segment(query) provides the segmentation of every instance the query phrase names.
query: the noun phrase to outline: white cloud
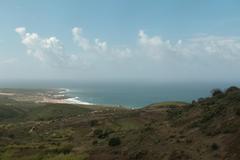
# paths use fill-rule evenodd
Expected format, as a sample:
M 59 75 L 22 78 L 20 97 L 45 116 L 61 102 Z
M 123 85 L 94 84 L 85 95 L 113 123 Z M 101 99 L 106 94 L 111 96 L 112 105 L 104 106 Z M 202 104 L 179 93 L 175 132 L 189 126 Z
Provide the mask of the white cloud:
M 90 40 L 84 37 L 82 28 L 76 27 L 75 26 L 72 30 L 72 33 L 74 42 L 78 44 L 78 45 L 82 50 L 85 54 L 89 54 L 93 55 L 97 57 L 99 56 L 101 59 L 101 60 L 105 59 L 112 60 L 117 60 L 125 58 L 129 58 L 131 53 L 131 49 L 127 47 L 109 47 L 106 41 L 102 41 L 97 38 L 93 39 L 95 40 Z
M 26 28 L 24 27 L 19 27 L 14 30 L 22 36 L 24 36 L 26 32 Z
M 144 31 L 140 30 L 138 35 L 140 39 L 138 39 L 140 46 L 140 50 L 145 53 L 149 57 L 155 59 L 164 59 L 162 60 L 170 59 L 178 61 L 179 60 L 194 60 L 201 65 L 203 61 L 207 61 L 211 63 L 219 60 L 226 61 L 235 61 L 240 59 L 240 38 L 228 37 L 212 36 L 206 35 L 192 38 L 184 40 L 178 40 L 175 44 L 169 40 L 164 40 L 158 36 L 149 37 Z M 184 64 L 185 62 L 180 61 Z
M 157 60 L 165 58 L 166 54 L 171 54 L 173 53 L 175 49 L 173 45 L 174 44 L 171 44 L 169 40 L 162 40 L 162 38 L 158 36 L 149 37 L 143 30 L 140 30 L 138 36 L 139 37 L 138 41 L 140 45 L 140 50 L 150 58 Z
M 107 59 L 112 61 L 122 59 L 128 59 L 132 58 L 137 59 L 143 56 L 144 57 L 150 59 L 154 59 L 155 61 L 162 60 L 162 61 L 171 60 L 172 62 L 183 63 L 190 61 L 196 61 L 200 66 L 202 61 L 211 62 L 222 60 L 223 61 L 235 61 L 240 59 L 240 38 L 214 36 L 204 35 L 183 40 L 179 40 L 176 42 L 172 42 L 169 40 L 165 40 L 158 36 L 150 36 L 146 34 L 143 30 L 139 30 L 138 37 L 139 46 L 135 48 L 131 47 L 114 47 L 108 46 L 106 41 L 100 41 L 97 37 L 93 40 L 86 39 L 83 35 L 83 31 L 81 28 L 75 27 L 72 30 L 73 39 L 75 43 L 77 43 L 81 50 L 80 52 L 86 54 L 76 54 L 68 55 L 65 53 L 63 44 L 55 37 L 42 38 L 36 33 L 28 33 L 24 27 L 19 27 L 14 30 L 22 37 L 22 43 L 27 47 L 27 53 L 33 56 L 39 60 L 43 62 L 50 61 L 56 64 L 65 64 L 71 61 L 78 61 L 81 59 L 85 59 L 86 61 L 90 61 L 93 59 L 97 60 Z
M 89 40 L 84 38 L 83 36 L 82 38 L 82 29 L 77 27 L 75 27 L 72 29 L 72 33 L 74 41 L 84 50 L 88 50 L 91 49 L 91 48 Z
M 99 39 L 95 39 L 95 47 L 97 51 L 106 51 L 107 49 L 107 44 L 104 40 L 102 43 Z
M 43 38 L 36 33 L 28 33 L 24 27 L 16 28 L 16 32 L 20 35 L 22 44 L 26 46 L 27 52 L 28 54 L 33 56 L 40 61 L 51 65 L 59 67 L 59 66 L 75 68 L 76 71 L 83 68 L 86 69 L 94 75 L 99 75 L 99 72 L 107 73 L 111 75 L 125 74 L 131 76 L 138 74 L 143 76 L 152 74 L 153 76 L 160 75 L 167 77 L 176 77 L 192 75 L 197 77 L 199 72 L 211 76 L 218 72 L 219 75 L 226 73 L 233 73 L 240 65 L 240 38 L 236 37 L 227 37 L 204 35 L 194 37 L 187 39 L 183 39 L 175 41 L 166 40 L 161 37 L 156 35 L 150 36 L 142 30 L 139 31 L 137 41 L 139 45 L 122 47 L 116 46 L 112 46 L 108 43 L 97 38 L 89 39 L 83 36 L 83 30 L 75 26 L 72 30 L 73 41 L 75 42 L 80 49 L 74 54 L 68 54 L 65 52 L 64 45 L 55 37 L 51 37 Z
M 91 41 L 84 37 L 83 36 L 82 34 L 83 30 L 81 28 L 75 27 L 72 29 L 72 33 L 74 42 L 76 42 L 79 46 L 80 47 L 85 51 L 100 52 L 105 52 L 107 49 L 107 43 L 105 41 L 101 41 L 97 38 L 93 41 L 95 42 L 89 42 Z
M 140 44 L 142 44 L 144 46 L 158 46 L 163 44 L 164 43 L 161 39 L 161 38 L 157 36 L 151 37 L 150 37 L 146 34 L 145 33 L 143 30 L 140 30 L 138 36 L 139 36 L 139 40 Z
M 230 37 L 210 36 L 203 36 L 199 37 L 196 37 L 191 39 L 187 41 L 186 42 L 186 43 L 184 47 L 186 51 L 187 49 L 188 54 L 190 54 L 194 56 L 200 56 L 201 54 L 207 58 L 207 57 L 220 58 L 226 60 L 239 60 L 240 56 L 240 39 L 238 38 Z
M 42 62 L 50 63 L 52 65 L 56 66 L 65 64 L 67 61 L 68 57 L 65 53 L 64 51 L 64 47 L 60 41 L 55 37 L 42 38 L 36 33 L 27 33 L 25 28 L 23 27 L 19 27 L 21 28 L 16 28 L 15 31 L 21 36 L 22 42 L 26 47 L 27 51 L 28 54 L 34 56 L 34 57 Z

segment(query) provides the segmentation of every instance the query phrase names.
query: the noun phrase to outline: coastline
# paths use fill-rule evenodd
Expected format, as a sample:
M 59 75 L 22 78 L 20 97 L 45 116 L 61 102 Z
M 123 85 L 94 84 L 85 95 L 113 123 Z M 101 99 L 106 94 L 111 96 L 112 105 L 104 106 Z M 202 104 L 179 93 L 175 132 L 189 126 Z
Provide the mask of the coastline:
M 95 105 L 92 103 L 86 102 L 79 100 L 79 97 L 77 97 L 69 96 L 70 89 L 65 88 L 45 89 L 36 89 L 32 90 L 32 89 L 27 90 L 17 89 L 8 89 L 4 88 L 6 89 L 0 89 L 0 96 L 8 97 L 14 100 L 19 101 L 30 101 L 36 103 L 46 103 L 65 104 L 71 104 L 90 105 Z
M 7 97 L 13 100 L 20 102 L 30 102 L 37 103 L 42 104 L 40 103 L 59 104 L 70 104 L 74 105 L 99 106 L 112 107 L 121 108 L 136 109 L 136 107 L 127 106 L 116 104 L 100 104 L 83 101 L 81 101 L 79 97 L 73 94 L 68 93 L 72 91 L 71 90 L 67 88 L 54 88 L 46 89 L 48 88 L 42 89 L 24 89 L 0 88 L 0 97 Z
M 67 94 L 72 90 L 65 88 L 60 88 L 52 90 L 54 92 L 49 93 L 43 97 L 43 100 L 36 102 L 39 103 L 48 103 L 65 104 L 73 104 L 90 105 L 95 105 L 92 103 L 86 102 L 79 100 L 79 97 L 71 97 Z
M 36 102 L 39 103 L 48 103 L 63 104 L 75 104 L 90 105 L 94 105 L 93 103 L 85 102 L 83 102 L 79 100 L 78 99 L 77 101 L 78 97 L 71 98 L 61 99 L 57 99 L 46 97 L 44 97 L 43 100 L 39 101 Z
M 78 96 L 73 90 L 66 88 L 56 88 L 28 89 L 20 89 L 2 88 L 4 89 L 0 89 L 0 96 L 3 97 L 7 97 L 16 101 L 23 102 L 43 103 L 58 104 L 63 104 L 84 105 L 92 105 L 97 106 L 95 105 L 122 108 L 135 109 L 142 108 L 149 105 L 142 106 L 132 105 L 111 104 L 91 103 L 92 102 L 82 101 Z M 156 104 L 166 103 L 165 101 L 163 102 L 158 102 L 153 104 Z M 173 103 L 172 101 L 171 104 Z

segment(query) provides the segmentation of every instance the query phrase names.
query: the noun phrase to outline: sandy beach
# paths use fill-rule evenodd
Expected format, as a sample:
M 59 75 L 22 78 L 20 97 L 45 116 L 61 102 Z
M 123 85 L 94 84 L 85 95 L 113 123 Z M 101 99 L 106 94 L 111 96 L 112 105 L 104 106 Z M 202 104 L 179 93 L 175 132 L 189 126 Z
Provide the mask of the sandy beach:
M 37 101 L 37 103 L 54 103 L 61 104 L 66 103 L 64 99 L 57 99 L 45 97 L 44 96 L 43 100 Z
M 39 103 L 48 103 L 63 104 L 77 104 L 88 105 L 92 105 L 92 103 L 84 102 L 77 100 L 77 97 L 73 98 L 59 99 L 58 97 L 58 99 L 46 97 L 44 97 L 43 100 L 39 101 L 36 102 Z

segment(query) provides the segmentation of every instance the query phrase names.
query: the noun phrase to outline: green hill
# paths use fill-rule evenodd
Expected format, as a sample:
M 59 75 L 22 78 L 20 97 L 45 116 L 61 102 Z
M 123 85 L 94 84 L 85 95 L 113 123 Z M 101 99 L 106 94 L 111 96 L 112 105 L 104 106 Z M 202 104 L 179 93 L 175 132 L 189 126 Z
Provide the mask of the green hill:
M 240 160 L 240 89 L 236 87 L 231 87 L 225 91 L 213 90 L 211 97 L 203 98 L 194 101 L 190 104 L 179 102 L 169 102 L 153 104 L 141 109 L 132 110 L 128 109 L 99 106 L 70 105 L 64 104 L 39 104 L 28 102 L 19 102 L 5 97 L 1 98 L 0 111 L 0 160 L 88 160 L 135 160 L 143 159 L 178 160 L 217 160 L 221 159 L 232 160 Z

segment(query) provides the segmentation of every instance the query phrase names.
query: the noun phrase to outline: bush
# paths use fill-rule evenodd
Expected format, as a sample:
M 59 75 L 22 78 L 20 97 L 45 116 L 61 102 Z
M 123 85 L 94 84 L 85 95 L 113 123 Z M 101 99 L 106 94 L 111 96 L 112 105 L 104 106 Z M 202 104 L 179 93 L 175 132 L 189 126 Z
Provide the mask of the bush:
M 202 103 L 205 99 L 203 98 L 199 98 L 198 101 L 198 103 Z
M 192 158 L 184 151 L 180 150 L 176 150 L 171 153 L 169 158 L 167 159 L 172 160 L 188 160 Z
M 214 143 L 211 145 L 212 150 L 218 150 L 219 148 L 218 144 Z
M 143 150 L 139 150 L 141 151 L 135 151 L 132 153 L 130 153 L 129 158 L 129 159 L 134 160 L 144 159 L 144 157 L 147 153 L 147 151 Z
M 225 92 L 227 94 L 238 91 L 240 91 L 240 89 L 238 87 L 232 86 L 228 88 Z
M 47 158 L 46 160 L 83 160 L 87 159 L 87 155 L 80 155 L 66 154 L 68 155 L 62 154 L 58 154 L 60 155 L 55 155 L 57 156 Z M 45 160 L 44 158 L 43 160 Z
M 236 115 L 240 116 L 240 108 L 237 108 L 236 111 Z
M 223 95 L 223 92 L 219 89 L 214 89 L 211 91 L 212 95 L 212 96 L 216 96 Z
M 93 127 L 97 125 L 98 123 L 98 121 L 96 120 L 91 120 L 90 122 L 90 126 Z
M 112 133 L 114 132 L 110 129 L 103 129 L 105 130 L 100 129 L 96 129 L 95 131 L 94 129 L 94 135 L 98 137 L 96 138 L 103 139 L 107 137 Z
M 101 129 L 95 129 L 97 130 L 93 130 L 95 131 L 93 132 L 95 136 L 99 137 L 103 132 L 103 130 Z
M 62 145 L 48 149 L 47 150 L 46 152 L 48 153 L 61 154 L 61 153 L 64 154 L 69 154 L 72 150 L 73 146 L 70 144 L 64 144 Z
M 109 146 L 117 146 L 121 144 L 121 141 L 119 137 L 114 137 L 110 139 L 109 142 Z
M 174 120 L 180 118 L 181 118 L 182 114 L 183 114 L 183 110 L 181 109 L 176 108 L 174 109 L 167 110 L 168 118 Z
M 8 137 L 12 139 L 16 138 L 15 137 L 15 135 L 13 134 L 9 134 Z
M 99 141 L 95 140 L 93 142 L 92 140 L 92 145 L 95 145 L 99 143 L 97 142 Z
M 197 103 L 194 99 L 192 102 L 192 105 L 195 105 Z
M 222 133 L 226 133 L 225 134 L 229 133 L 233 133 L 237 132 L 239 128 L 239 124 L 237 123 L 225 123 L 227 124 L 223 124 Z

